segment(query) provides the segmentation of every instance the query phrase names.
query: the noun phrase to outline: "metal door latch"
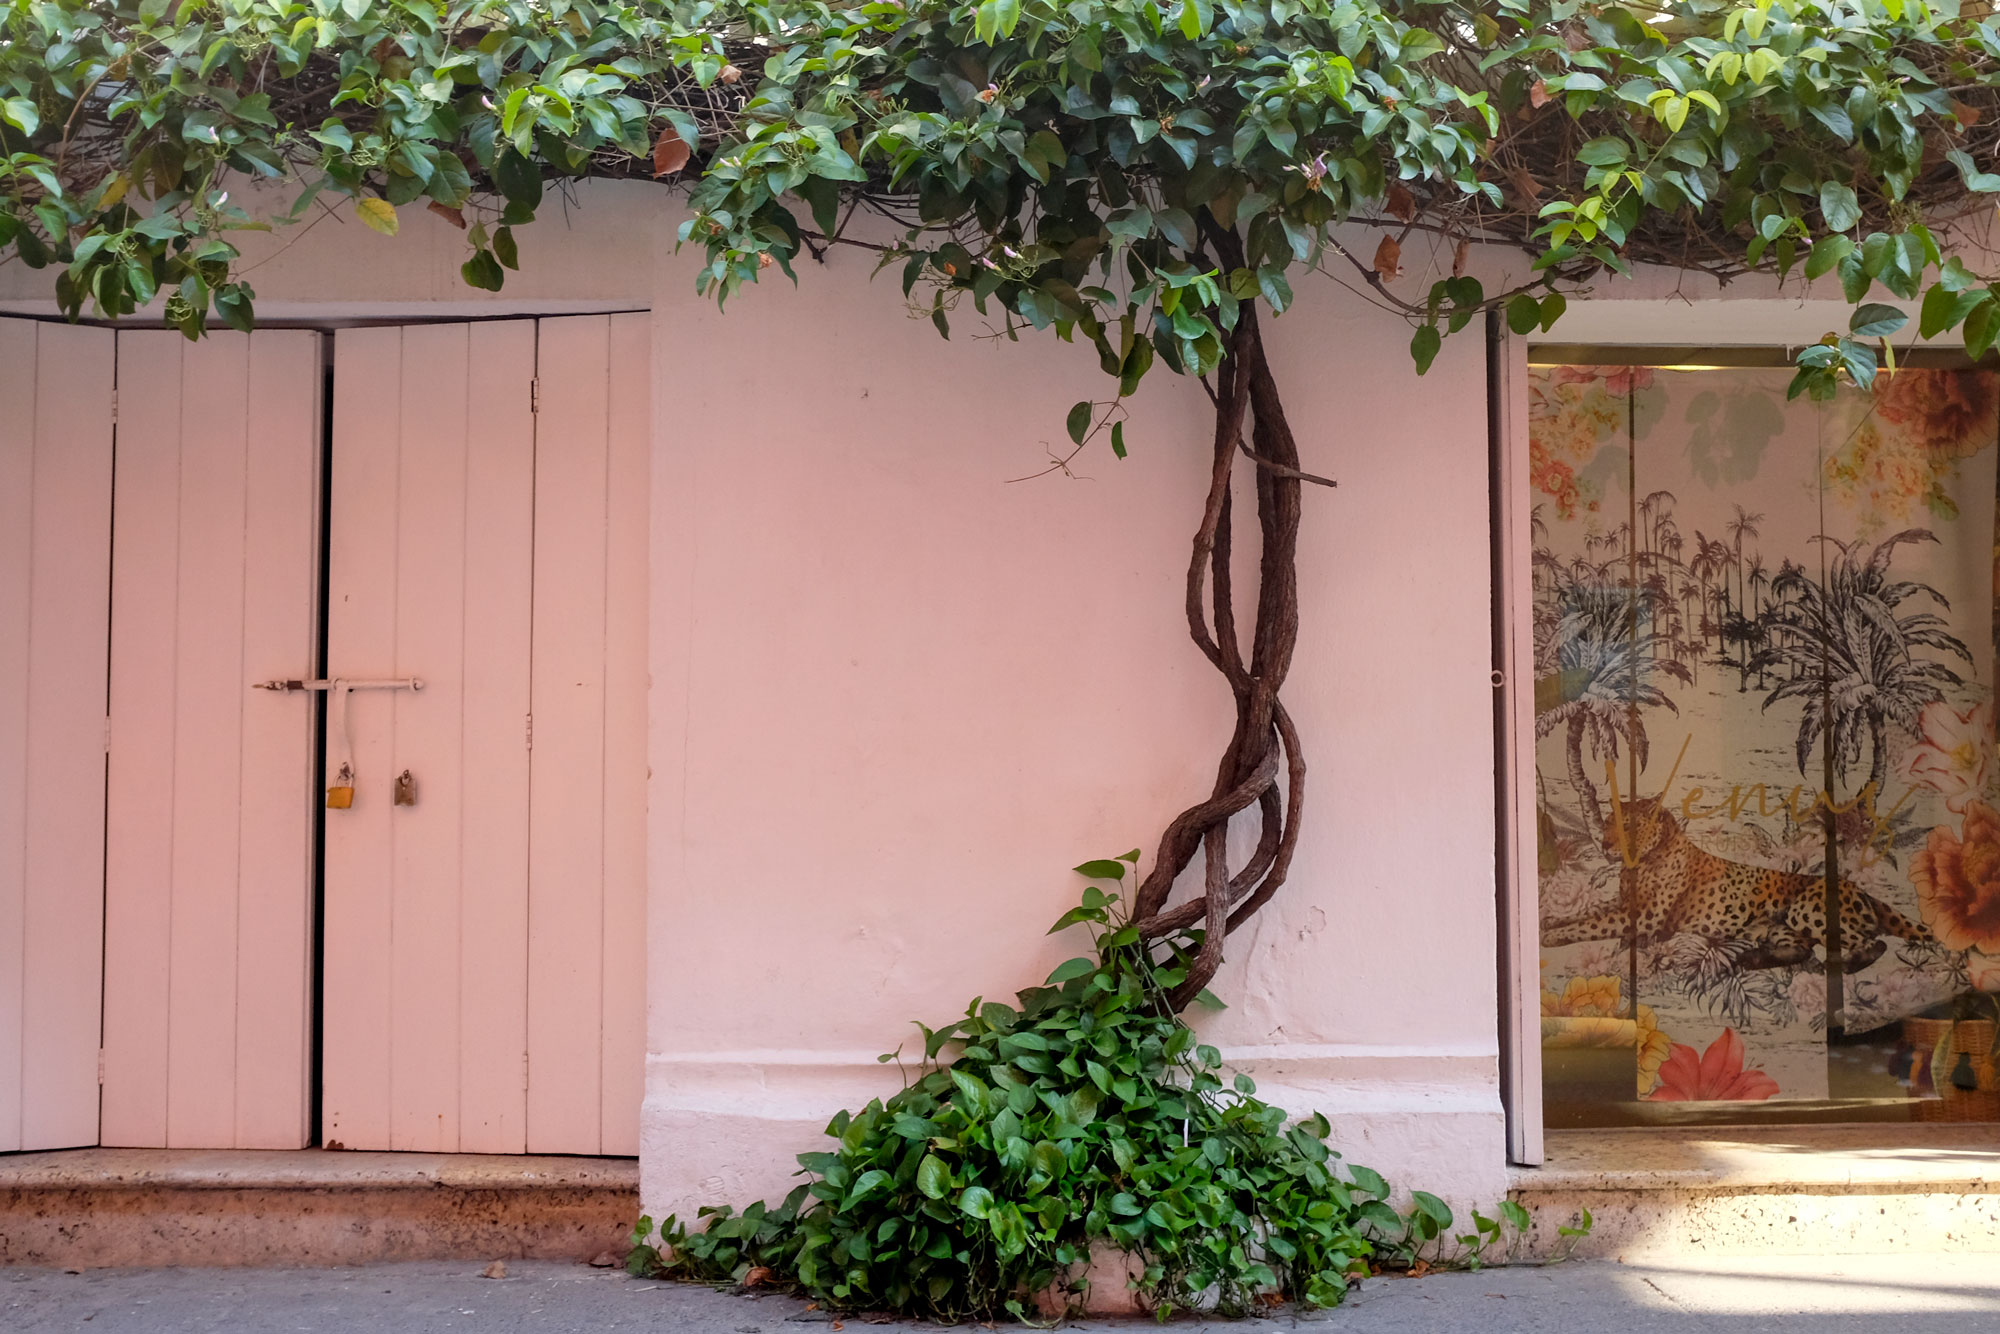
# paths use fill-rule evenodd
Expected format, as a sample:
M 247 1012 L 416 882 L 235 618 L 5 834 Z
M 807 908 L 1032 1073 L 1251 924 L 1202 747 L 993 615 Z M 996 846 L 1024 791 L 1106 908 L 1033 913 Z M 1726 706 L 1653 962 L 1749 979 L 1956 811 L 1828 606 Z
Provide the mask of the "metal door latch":
M 423 682 L 419 677 L 374 679 L 342 678 L 306 680 L 296 679 L 275 679 L 252 683 L 252 688 L 281 692 L 324 691 L 366 689 L 407 689 L 415 692 L 423 690 Z
M 337 747 L 337 766 L 326 788 L 325 805 L 330 809 L 352 809 L 354 799 L 355 771 L 348 700 L 354 690 L 399 690 L 422 691 L 423 683 L 420 678 L 389 678 L 275 679 L 251 683 L 252 688 L 288 693 L 325 690 L 329 696 L 328 730 L 331 747 Z M 415 805 L 415 783 L 407 768 L 396 780 L 395 805 Z

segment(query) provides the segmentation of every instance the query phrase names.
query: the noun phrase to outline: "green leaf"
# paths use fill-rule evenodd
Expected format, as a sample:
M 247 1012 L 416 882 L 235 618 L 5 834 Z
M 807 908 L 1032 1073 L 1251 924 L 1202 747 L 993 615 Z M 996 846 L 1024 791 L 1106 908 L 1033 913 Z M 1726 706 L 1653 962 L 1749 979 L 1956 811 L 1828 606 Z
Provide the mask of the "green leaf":
M 462 278 L 469 285 L 485 291 L 501 291 L 504 285 L 504 271 L 491 250 L 479 249 L 461 267 Z
M 15 97 L 0 100 L 0 120 L 4 120 L 26 135 L 33 135 L 41 123 L 35 103 L 28 99 Z
M 1412 1190 L 1412 1200 L 1418 1212 L 1427 1217 L 1441 1229 L 1450 1227 L 1453 1220 L 1452 1210 L 1436 1195 L 1420 1190 Z
M 1850 320 L 1850 330 L 1855 336 L 1863 338 L 1875 338 L 1886 337 L 1900 330 L 1908 321 L 1908 316 L 1896 307 L 1880 303 L 1867 303 L 1855 310 Z
M 1845 232 L 1857 225 L 1862 215 L 1856 193 L 1852 187 L 1835 181 L 1827 181 L 1820 184 L 1819 201 L 1823 218 L 1828 229 L 1833 232 Z
M 983 1186 L 973 1185 L 966 1188 L 959 1197 L 958 1206 L 963 1213 L 975 1218 L 984 1219 L 989 1217 L 993 1209 L 995 1198 L 991 1190 Z
M 1528 293 L 1517 293 L 1507 303 L 1505 310 L 1506 322 L 1511 332 L 1517 335 L 1525 335 L 1533 331 L 1540 322 L 1540 302 Z
M 1866 261 L 1862 252 L 1850 252 L 1839 260 L 1836 267 L 1841 281 L 1844 296 L 1851 302 L 1859 303 L 1868 293 L 1873 281 L 1867 270 Z
M 1542 299 L 1540 330 L 1545 333 L 1551 330 L 1556 323 L 1566 311 L 1567 305 L 1566 297 L 1561 292 L 1551 292 Z
M 1927 291 L 1921 309 L 1919 331 L 1922 338 L 1931 339 L 1957 326 L 1989 296 L 1984 290 L 1956 291 L 1939 282 Z
M 1441 347 L 1441 336 L 1435 324 L 1424 324 L 1417 329 L 1411 341 L 1410 352 L 1418 374 L 1422 375 L 1428 371 Z
M 1852 239 L 1844 235 L 1828 235 L 1814 243 L 1804 267 L 1805 275 L 1808 279 L 1817 279 L 1833 269 L 1839 262 L 1855 252 L 1856 246 Z
M 1988 299 L 1979 304 L 1965 319 L 1964 328 L 1967 354 L 1974 360 L 1982 359 L 2000 336 L 2000 299 L 1995 299 L 1992 293 L 1987 291 Z
M 535 165 L 511 149 L 502 149 L 495 158 L 492 171 L 494 182 L 509 201 L 531 210 L 539 205 L 542 195 L 542 180 L 540 172 Z
M 1115 457 L 1119 459 L 1127 458 L 1127 449 L 1124 439 L 1124 423 L 1120 421 L 1113 423 L 1111 434 L 1111 446 Z
M 1388 1185 L 1384 1178 L 1371 1169 L 1358 1165 L 1350 1165 L 1348 1169 L 1353 1184 L 1357 1189 L 1379 1198 L 1386 1198 L 1390 1192 Z
M 1096 970 L 1099 962 L 1093 958 L 1078 957 L 1066 961 L 1053 970 L 1047 979 L 1046 985 L 1058 986 L 1072 979 L 1086 975 Z
M 1096 879 L 1122 881 L 1128 868 L 1123 859 L 1097 859 L 1088 861 L 1073 868 L 1075 872 L 1089 879 Z M 1087 403 L 1078 406 L 1087 407 Z
M 1067 430 L 1072 442 L 1081 445 L 1089 431 L 1093 414 L 1093 403 L 1087 400 L 1077 402 L 1068 413 L 1067 422 Z
M 920 1192 L 930 1199 L 941 1200 L 948 1194 L 951 1182 L 951 1171 L 943 1160 L 934 1154 L 926 1154 L 919 1165 L 917 1173 L 917 1185 Z
M 1579 148 L 1576 155 L 1579 161 L 1592 166 L 1609 167 L 1621 164 L 1628 160 L 1630 149 L 1626 141 L 1620 138 L 1607 136 L 1590 140 Z

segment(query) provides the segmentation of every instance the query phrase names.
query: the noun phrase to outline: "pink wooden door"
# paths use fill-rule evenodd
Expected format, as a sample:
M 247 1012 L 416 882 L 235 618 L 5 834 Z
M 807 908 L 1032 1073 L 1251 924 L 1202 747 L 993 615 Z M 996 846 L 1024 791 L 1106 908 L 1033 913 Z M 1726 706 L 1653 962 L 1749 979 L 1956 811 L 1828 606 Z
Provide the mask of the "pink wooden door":
M 216 332 L 193 344 L 174 331 L 121 333 L 110 671 L 111 738 L 106 823 L 103 1144 L 133 1146 L 296 1148 L 306 1143 L 309 1109 L 314 703 L 310 696 L 252 689 L 252 681 L 313 677 L 316 657 L 321 451 L 321 335 L 304 331 Z
M 529 903 L 528 1148 L 531 1152 L 636 1154 L 644 1069 L 644 942 L 650 342 L 645 315 L 543 319 L 539 339 L 540 412 L 537 419 Z
M 113 335 L 108 331 L 0 319 L 0 1151 L 90 1145 L 98 1141 L 106 689 L 113 425 Z
M 643 1058 L 643 877 L 647 336 L 643 316 L 346 330 L 336 336 L 328 677 L 421 680 L 421 690 L 354 690 L 345 713 L 354 771 L 352 806 L 325 811 L 324 1136 L 352 1148 L 485 1152 L 635 1153 Z M 415 803 L 396 805 L 397 778 L 409 773 Z M 329 726 L 329 769 L 342 748 Z

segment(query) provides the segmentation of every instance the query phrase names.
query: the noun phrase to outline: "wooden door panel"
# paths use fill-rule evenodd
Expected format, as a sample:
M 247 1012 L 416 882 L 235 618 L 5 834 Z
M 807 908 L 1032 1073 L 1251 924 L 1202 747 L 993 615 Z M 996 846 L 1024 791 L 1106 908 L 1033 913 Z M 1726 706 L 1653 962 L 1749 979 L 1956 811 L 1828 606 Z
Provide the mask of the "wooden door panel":
M 643 315 L 354 331 L 337 336 L 329 675 L 423 678 L 422 692 L 354 694 L 350 709 L 357 777 L 353 808 L 327 812 L 325 1135 L 350 1147 L 494 1152 L 635 1153 L 643 1068 L 648 339 Z M 408 768 L 417 784 L 416 806 L 392 806 L 393 776 Z M 530 412 L 530 385 L 540 379 L 540 414 Z
M 531 762 L 529 992 L 529 1150 L 636 1154 L 644 1055 L 644 911 L 647 527 L 649 507 L 649 331 L 642 315 L 553 318 L 541 322 L 538 369 L 542 390 L 537 426 L 535 514 L 534 745 Z
M 0 570 L 0 1151 L 96 1144 L 99 1127 L 98 1056 L 102 982 L 104 751 L 111 511 L 113 335 L 106 331 L 10 320 L 0 322 Z
M 134 1146 L 298 1148 L 307 1138 L 310 1030 L 313 704 L 308 697 L 251 689 L 252 681 L 311 676 L 315 658 L 320 456 L 320 336 L 304 331 L 214 334 L 196 344 L 165 331 L 119 334 L 120 391 L 126 408 L 119 432 L 111 645 L 112 742 L 105 830 L 104 1143 Z
M 329 676 L 421 678 L 421 692 L 354 692 L 347 707 L 357 776 L 352 808 L 326 812 L 325 1135 L 356 1149 L 519 1152 L 525 1147 L 524 1083 L 529 656 L 532 538 L 532 321 L 346 331 L 336 341 Z M 393 805 L 396 776 L 407 769 L 416 783 L 415 805 Z

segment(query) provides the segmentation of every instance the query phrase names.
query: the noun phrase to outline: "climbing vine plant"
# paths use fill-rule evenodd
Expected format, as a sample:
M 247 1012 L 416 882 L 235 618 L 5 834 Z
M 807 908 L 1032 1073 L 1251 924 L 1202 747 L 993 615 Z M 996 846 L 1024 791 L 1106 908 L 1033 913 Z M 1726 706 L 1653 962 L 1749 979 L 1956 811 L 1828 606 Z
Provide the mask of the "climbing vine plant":
M 1281 697 L 1299 629 L 1295 556 L 1305 488 L 1342 440 L 1298 439 L 1265 343 L 1303 273 L 1324 271 L 1409 320 L 1415 369 L 1427 370 L 1445 338 L 1492 310 L 1518 332 L 1550 326 L 1581 285 L 1640 262 L 1727 278 L 1753 270 L 1837 283 L 1855 308 L 1851 324 L 1801 356 L 1797 392 L 1872 383 L 1906 317 L 1874 289 L 1919 303 L 1922 336 L 1961 328 L 1976 355 L 2000 336 L 2000 277 L 1950 252 L 1954 225 L 1988 220 L 2000 51 L 1994 20 L 1923 0 L 1697 0 L 1638 5 L 1555 0 L 903 0 L 655 0 L 7 0 L 0 12 L 0 256 L 53 270 L 65 311 L 122 317 L 152 304 L 192 338 L 215 320 L 247 329 L 255 312 L 234 239 L 243 229 L 307 225 L 342 196 L 365 225 L 393 234 L 418 206 L 465 230 L 467 282 L 499 289 L 550 181 L 620 174 L 691 182 L 683 239 L 705 255 L 698 285 L 719 300 L 839 243 L 870 246 L 943 333 L 969 316 L 1086 345 L 1109 376 L 1105 397 L 1069 413 L 1071 440 L 1125 454 L 1124 403 L 1151 373 L 1198 377 L 1213 404 L 1212 469 L 1184 583 L 1190 634 L 1231 691 L 1237 716 L 1207 795 L 1168 823 L 1131 904 L 1131 927 L 1161 952 L 1166 1008 L 1182 1009 L 1215 975 L 1227 937 L 1281 889 L 1301 833 L 1306 750 Z M 1240 591 L 1231 576 L 1239 497 L 1254 510 L 1260 577 Z M 253 214 L 245 187 L 265 179 L 297 185 L 282 213 Z M 1249 851 L 1233 860 L 1224 835 L 1238 815 L 1256 825 Z M 1182 873 L 1198 862 L 1197 888 L 1174 902 Z

